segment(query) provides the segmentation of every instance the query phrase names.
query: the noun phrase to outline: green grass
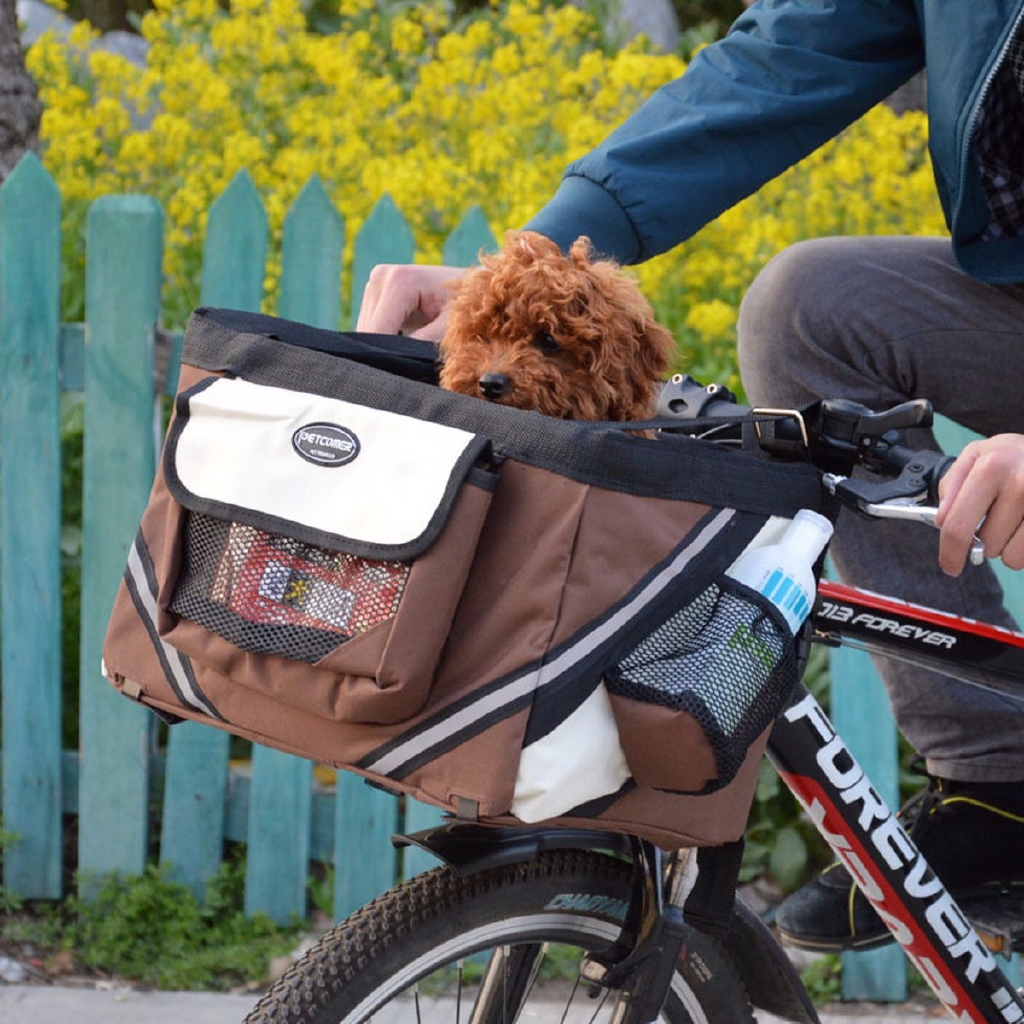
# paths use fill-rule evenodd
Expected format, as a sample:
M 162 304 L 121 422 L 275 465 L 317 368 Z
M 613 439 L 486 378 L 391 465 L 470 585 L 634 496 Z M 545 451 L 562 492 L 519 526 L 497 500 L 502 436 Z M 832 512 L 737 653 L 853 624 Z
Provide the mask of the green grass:
M 110 876 L 89 885 L 90 898 L 70 897 L 59 903 L 7 908 L 0 916 L 0 947 L 20 952 L 29 947 L 36 958 L 46 963 L 58 954 L 71 954 L 75 967 L 91 973 L 116 977 L 156 989 L 222 991 L 265 980 L 272 958 L 287 954 L 295 947 L 302 922 L 280 927 L 263 914 L 246 916 L 243 911 L 244 863 L 225 864 L 209 884 L 202 903 L 187 888 L 168 879 L 166 867 L 149 866 L 141 876 Z

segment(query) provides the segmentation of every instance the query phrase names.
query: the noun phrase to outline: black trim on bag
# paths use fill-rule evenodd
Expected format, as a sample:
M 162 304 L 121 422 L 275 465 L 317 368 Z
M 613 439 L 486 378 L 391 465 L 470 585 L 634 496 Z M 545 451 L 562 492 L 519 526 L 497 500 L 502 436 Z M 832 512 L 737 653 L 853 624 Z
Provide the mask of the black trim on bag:
M 727 509 L 713 510 L 705 515 L 665 559 L 648 572 L 629 594 L 567 640 L 538 659 L 482 687 L 372 751 L 355 764 L 357 768 L 400 779 L 495 724 L 532 705 L 544 704 L 549 687 L 558 702 L 561 717 L 547 719 L 548 732 L 576 708 L 576 702 L 568 709 L 563 698 L 564 688 L 589 679 L 595 687 L 604 666 L 611 663 L 609 652 L 617 654 L 623 643 L 622 637 L 632 637 L 638 619 L 645 622 L 647 607 L 660 608 L 666 602 L 677 605 L 679 588 L 697 587 L 689 578 L 700 569 L 704 586 L 719 572 L 724 554 L 714 556 L 706 563 L 700 556 L 708 549 L 719 545 L 721 537 L 730 533 L 734 519 L 741 525 L 734 537 L 740 539 L 756 524 L 755 534 L 764 521 Z M 748 540 L 739 545 L 723 545 L 733 551 L 728 566 Z
M 145 707 L 161 721 L 171 727 L 182 723 L 188 720 L 163 709 L 157 708 L 147 703 L 143 702 Z
M 601 796 L 585 802 L 558 814 L 557 817 L 573 817 L 596 818 L 606 811 L 622 798 L 638 788 L 636 782 L 631 778 L 625 781 L 619 789 L 612 793 Z
M 203 307 L 194 311 L 188 326 L 191 333 L 202 332 L 204 325 L 225 327 L 233 332 L 262 336 L 331 356 L 341 356 L 408 379 L 437 383 L 439 364 L 437 345 L 431 342 L 400 335 L 387 335 L 362 332 L 339 332 L 314 327 L 303 323 L 248 311 Z
M 155 618 L 158 584 L 148 548 L 140 531 L 131 547 L 124 575 L 126 586 L 136 611 L 148 634 L 167 681 L 181 705 L 201 712 L 222 721 L 225 720 L 203 692 L 196 679 L 189 659 L 165 641 L 159 634 Z M 133 570 L 133 564 L 137 564 L 138 571 Z
M 360 557 L 382 561 L 410 561 L 422 554 L 434 543 L 442 531 L 464 483 L 493 491 L 496 485 L 495 477 L 477 464 L 490 458 L 490 445 L 486 436 L 474 435 L 451 468 L 443 495 L 423 532 L 413 540 L 399 544 L 388 544 L 347 537 L 260 511 L 197 495 L 186 488 L 178 474 L 176 464 L 177 447 L 189 420 L 191 399 L 223 378 L 211 377 L 176 395 L 175 403 L 176 414 L 167 435 L 163 455 L 163 468 L 168 490 L 176 502 L 191 512 L 201 513 L 222 521 L 235 522 L 271 533 L 289 537 L 306 544 Z
M 820 509 L 823 500 L 818 471 L 808 464 L 775 462 L 759 453 L 733 451 L 699 439 L 674 438 L 671 443 L 629 434 L 616 426 L 601 428 L 498 405 L 383 371 L 347 351 L 343 356 L 305 347 L 292 339 L 288 322 L 270 318 L 274 331 L 244 333 L 254 323 L 229 311 L 204 309 L 194 312 L 185 335 L 183 362 L 202 369 L 232 374 L 257 383 L 294 389 L 449 425 L 491 438 L 496 454 L 540 467 L 583 483 L 635 495 L 696 502 L 758 514 L 792 517 L 801 508 Z M 404 339 L 358 336 L 356 340 L 391 351 Z

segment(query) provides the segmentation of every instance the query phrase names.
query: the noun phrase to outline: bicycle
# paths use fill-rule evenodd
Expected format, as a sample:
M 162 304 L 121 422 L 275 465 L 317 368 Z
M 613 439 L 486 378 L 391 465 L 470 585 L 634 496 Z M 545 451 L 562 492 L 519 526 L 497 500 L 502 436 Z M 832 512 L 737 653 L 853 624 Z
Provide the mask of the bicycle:
M 783 1019 L 814 1024 L 818 1014 L 787 956 L 755 913 L 734 892 L 740 845 L 664 852 L 639 838 L 576 829 L 502 828 L 454 821 L 395 840 L 430 851 L 445 863 L 386 892 L 333 929 L 271 988 L 247 1017 L 249 1024 L 315 1024 L 430 1017 L 441 995 L 472 1023 L 543 1019 L 747 1023 L 762 1009 Z M 1024 950 L 1024 900 L 969 907 L 972 924 L 942 886 L 811 694 L 799 683 L 773 728 L 767 755 L 836 855 L 844 862 L 946 1009 L 958 1020 L 1008 1024 L 1024 1020 L 1024 995 L 1007 984 L 993 954 Z M 938 452 L 914 451 L 899 443 L 899 430 L 931 423 L 928 403 L 912 402 L 880 414 L 843 400 L 819 403 L 810 410 L 744 410 L 726 390 L 677 376 L 664 390 L 661 410 L 678 421 L 662 429 L 736 444 L 753 442 L 779 455 L 811 460 L 837 501 L 870 516 L 934 521 L 936 486 L 950 460 Z M 1024 636 L 823 579 L 808 632 L 814 642 L 852 645 L 916 661 L 978 683 L 1024 696 Z M 568 946 L 579 965 L 562 1008 L 533 1010 L 530 1000 L 546 995 L 542 966 L 553 950 L 564 963 Z M 873 483 L 847 475 L 857 463 L 883 476 Z

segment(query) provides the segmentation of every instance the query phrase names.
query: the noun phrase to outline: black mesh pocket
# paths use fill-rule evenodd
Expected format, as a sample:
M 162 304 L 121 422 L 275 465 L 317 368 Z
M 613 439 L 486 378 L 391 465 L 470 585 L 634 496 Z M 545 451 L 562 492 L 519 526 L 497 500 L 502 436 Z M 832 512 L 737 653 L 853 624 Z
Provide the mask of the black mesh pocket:
M 711 748 L 718 778 L 700 791 L 709 791 L 731 781 L 752 743 L 774 719 L 799 676 L 794 641 L 783 622 L 770 611 L 759 596 L 726 577 L 711 586 L 642 641 L 606 675 L 607 690 L 616 697 L 664 708 L 695 720 Z M 686 758 L 686 750 L 665 750 L 665 759 Z
M 312 546 L 287 537 L 196 513 L 188 514 L 182 542 L 182 567 L 170 604 L 170 610 L 199 624 L 247 652 L 280 656 L 291 660 L 315 663 L 342 643 L 393 617 L 401 600 L 412 563 L 372 560 Z

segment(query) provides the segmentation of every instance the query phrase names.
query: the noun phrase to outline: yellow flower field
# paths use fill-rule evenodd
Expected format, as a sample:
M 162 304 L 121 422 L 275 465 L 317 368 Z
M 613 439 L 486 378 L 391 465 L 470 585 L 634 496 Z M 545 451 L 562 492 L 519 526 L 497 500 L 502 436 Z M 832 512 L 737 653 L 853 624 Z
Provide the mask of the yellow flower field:
M 382 17 L 372 0 L 338 0 L 343 30 L 327 36 L 308 31 L 299 0 L 233 0 L 227 12 L 214 0 L 160 0 L 141 28 L 151 47 L 144 70 L 104 52 L 85 53 L 91 29 L 80 24 L 66 43 L 44 36 L 27 55 L 46 106 L 43 125 L 44 160 L 65 196 L 68 279 L 80 274 L 83 210 L 96 196 L 136 191 L 158 197 L 167 215 L 166 304 L 168 322 L 179 325 L 198 298 L 198 270 L 207 209 L 241 168 L 249 169 L 266 206 L 276 245 L 286 211 L 310 176 L 317 173 L 346 222 L 349 241 L 385 191 L 409 220 L 423 261 L 438 260 L 443 241 L 472 203 L 482 206 L 496 236 L 523 223 L 556 188 L 566 162 L 591 148 L 655 89 L 685 70 L 678 56 L 648 53 L 639 42 L 611 55 L 601 48 L 598 27 L 575 6 L 542 9 L 538 0 L 493 0 L 489 11 L 452 29 L 444 2 L 427 0 Z M 733 348 L 736 305 L 746 285 L 770 255 L 801 237 L 840 233 L 942 233 L 945 229 L 932 186 L 923 115 L 896 116 L 880 106 L 834 142 L 707 227 L 689 243 L 637 269 L 646 293 L 681 344 L 681 361 L 699 375 L 735 385 Z M 279 264 L 272 254 L 267 271 L 267 310 L 274 310 Z M 81 316 L 72 287 L 66 317 Z

